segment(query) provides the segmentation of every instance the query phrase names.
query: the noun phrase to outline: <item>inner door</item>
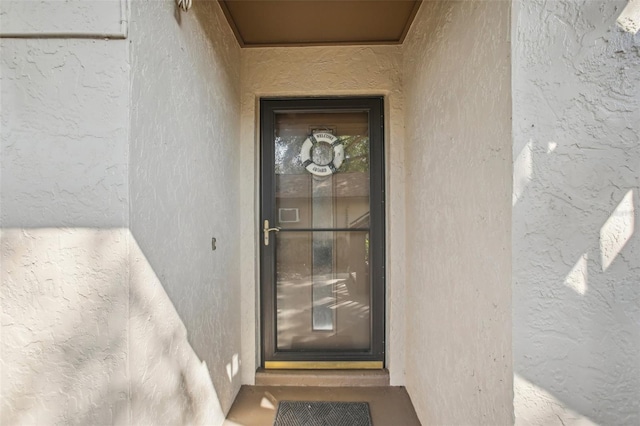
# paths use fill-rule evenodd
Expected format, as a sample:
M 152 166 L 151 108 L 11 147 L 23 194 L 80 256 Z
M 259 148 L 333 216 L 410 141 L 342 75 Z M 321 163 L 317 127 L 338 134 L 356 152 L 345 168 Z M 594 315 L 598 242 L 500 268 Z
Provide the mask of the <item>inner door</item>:
M 261 99 L 261 309 L 263 364 L 264 368 L 384 368 L 384 217 L 383 98 Z

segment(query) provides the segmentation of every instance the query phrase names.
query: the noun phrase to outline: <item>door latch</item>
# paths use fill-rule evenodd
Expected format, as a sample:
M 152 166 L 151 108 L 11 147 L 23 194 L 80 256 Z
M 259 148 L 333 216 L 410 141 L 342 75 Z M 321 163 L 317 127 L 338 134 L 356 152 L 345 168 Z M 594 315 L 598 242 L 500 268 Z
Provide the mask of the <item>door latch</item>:
M 264 245 L 267 246 L 269 245 L 269 233 L 273 231 L 275 232 L 279 232 L 281 228 L 277 227 L 269 228 L 269 220 L 264 220 L 264 230 L 263 228 L 264 236 Z

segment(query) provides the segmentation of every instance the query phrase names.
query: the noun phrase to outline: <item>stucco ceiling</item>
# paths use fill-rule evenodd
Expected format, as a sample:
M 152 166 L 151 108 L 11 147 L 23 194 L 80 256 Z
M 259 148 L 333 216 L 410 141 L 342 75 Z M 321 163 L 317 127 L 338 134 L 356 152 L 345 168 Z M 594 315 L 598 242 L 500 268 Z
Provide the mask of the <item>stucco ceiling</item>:
M 219 0 L 227 18 L 241 46 L 246 47 L 316 45 L 361 44 L 397 44 L 402 42 L 422 0 L 232 0 Z

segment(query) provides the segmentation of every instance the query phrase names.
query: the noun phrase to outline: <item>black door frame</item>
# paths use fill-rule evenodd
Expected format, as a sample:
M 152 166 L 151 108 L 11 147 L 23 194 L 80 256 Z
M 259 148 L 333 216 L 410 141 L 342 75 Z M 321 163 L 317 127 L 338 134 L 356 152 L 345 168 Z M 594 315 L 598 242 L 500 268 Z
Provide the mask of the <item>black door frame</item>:
M 385 182 L 384 147 L 384 97 L 329 97 L 315 98 L 306 98 L 261 98 L 260 103 L 260 239 L 260 309 L 261 331 L 261 365 L 265 367 L 265 361 L 335 361 L 339 362 L 360 361 L 379 361 L 384 363 L 385 353 Z M 370 167 L 370 242 L 371 316 L 371 348 L 366 351 L 278 351 L 276 344 L 276 314 L 275 243 L 264 247 L 262 225 L 266 219 L 272 224 L 276 223 L 275 187 L 274 176 L 274 153 L 275 117 L 277 113 L 292 112 L 316 112 L 329 111 L 336 112 L 365 111 L 369 113 Z M 271 238 L 277 238 L 277 233 L 272 233 Z

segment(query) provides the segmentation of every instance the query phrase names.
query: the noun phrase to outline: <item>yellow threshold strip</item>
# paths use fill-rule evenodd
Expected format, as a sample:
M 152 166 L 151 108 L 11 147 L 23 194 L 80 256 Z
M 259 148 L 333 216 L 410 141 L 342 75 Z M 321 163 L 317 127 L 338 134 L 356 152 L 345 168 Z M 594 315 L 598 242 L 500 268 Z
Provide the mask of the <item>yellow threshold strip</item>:
M 344 369 L 383 369 L 383 361 L 265 361 L 264 369 L 301 369 L 316 370 L 329 369 L 333 370 Z

